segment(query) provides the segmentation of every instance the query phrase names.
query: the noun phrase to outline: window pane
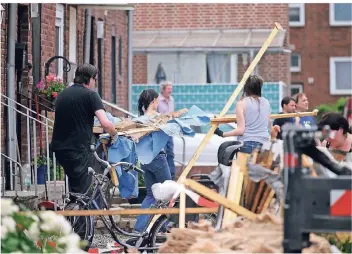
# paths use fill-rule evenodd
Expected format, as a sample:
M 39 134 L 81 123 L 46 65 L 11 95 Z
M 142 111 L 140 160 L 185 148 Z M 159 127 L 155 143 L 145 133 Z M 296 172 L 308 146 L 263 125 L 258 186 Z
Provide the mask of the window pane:
M 337 62 L 335 63 L 336 69 L 336 89 L 347 89 L 351 90 L 352 88 L 352 62 Z
M 291 55 L 291 67 L 299 67 L 299 55 Z
M 351 21 L 352 19 L 352 4 L 334 4 L 334 11 L 335 21 Z
M 291 88 L 291 95 L 294 95 L 299 93 L 300 91 L 300 89 L 298 88 Z
M 228 54 L 216 54 L 211 53 L 206 56 L 207 65 L 207 69 L 209 80 L 210 78 L 209 83 L 230 83 L 231 61 L 231 56 Z
M 298 7 L 290 7 L 289 10 L 289 21 L 292 22 L 299 22 L 300 20 L 300 8 Z

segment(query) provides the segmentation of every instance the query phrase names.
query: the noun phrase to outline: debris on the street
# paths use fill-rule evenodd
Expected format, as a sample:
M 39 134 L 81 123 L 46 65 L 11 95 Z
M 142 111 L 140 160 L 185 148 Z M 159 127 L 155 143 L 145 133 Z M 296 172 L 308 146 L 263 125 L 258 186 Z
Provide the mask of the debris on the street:
M 159 253 L 283 253 L 282 245 L 283 237 L 283 224 L 281 219 L 269 213 L 259 214 L 254 222 L 243 218 L 238 218 L 231 224 L 221 230 L 215 230 L 208 221 L 202 221 L 199 223 L 191 223 L 188 228 L 183 229 L 173 228 L 166 242 L 159 248 Z M 310 233 L 311 246 L 303 250 L 304 253 L 331 253 L 331 248 L 329 243 L 326 239 Z

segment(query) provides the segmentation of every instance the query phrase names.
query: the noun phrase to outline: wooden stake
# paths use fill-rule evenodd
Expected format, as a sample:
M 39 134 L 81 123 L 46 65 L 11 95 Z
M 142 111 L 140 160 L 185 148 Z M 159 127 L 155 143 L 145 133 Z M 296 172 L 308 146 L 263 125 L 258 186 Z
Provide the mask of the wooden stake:
M 237 192 L 239 181 L 240 170 L 236 162 L 237 161 L 233 161 L 231 168 L 229 183 L 227 194 L 227 199 L 231 201 L 236 203 L 238 205 L 235 201 L 237 194 Z M 227 209 L 225 209 L 223 218 L 222 227 L 223 228 L 236 216 L 231 210 Z M 242 185 L 242 181 L 240 184 Z
M 272 119 L 286 118 L 290 118 L 306 116 L 315 116 L 318 114 L 318 110 L 316 109 L 311 112 L 290 113 L 284 114 L 273 114 L 269 117 Z M 225 116 L 216 116 L 216 117 L 211 119 L 211 123 L 218 123 L 216 124 L 225 123 L 230 123 L 237 122 L 236 115 L 227 115 Z
M 236 204 L 235 203 L 230 201 L 226 198 L 210 189 L 199 183 L 190 179 L 186 179 L 184 182 L 184 185 L 192 189 L 206 198 L 207 198 L 220 204 L 234 212 L 238 214 L 246 217 L 253 220 L 256 218 L 256 214 L 255 214 L 241 206 Z
M 185 228 L 185 215 L 186 201 L 186 197 L 185 190 L 183 187 L 180 193 L 180 207 L 179 212 L 180 210 L 179 217 L 179 228 L 181 228 L 181 229 Z
M 56 214 L 64 216 L 98 216 L 119 215 L 131 215 L 154 214 L 158 214 L 156 215 L 165 214 L 179 214 L 180 209 L 176 208 L 166 208 L 164 209 L 134 209 L 112 210 L 73 210 L 55 211 Z M 198 213 L 205 214 L 216 213 L 219 208 L 186 208 L 184 213 L 191 214 L 200 214 Z M 24 214 L 27 212 L 19 212 L 19 214 Z M 46 211 L 38 211 L 38 213 L 44 212 Z
M 279 30 L 283 30 L 279 23 L 275 23 L 275 27 L 270 34 L 257 54 L 244 74 L 242 79 L 233 93 L 220 113 L 220 117 L 223 117 L 227 113 L 229 109 L 236 99 L 246 82 L 248 78 L 251 74 L 261 58 L 279 31 Z M 183 171 L 178 180 L 178 183 L 181 183 L 185 180 L 191 169 L 197 160 L 200 154 L 214 133 L 217 127 L 217 124 L 212 124 L 210 129 L 204 138 L 186 167 Z

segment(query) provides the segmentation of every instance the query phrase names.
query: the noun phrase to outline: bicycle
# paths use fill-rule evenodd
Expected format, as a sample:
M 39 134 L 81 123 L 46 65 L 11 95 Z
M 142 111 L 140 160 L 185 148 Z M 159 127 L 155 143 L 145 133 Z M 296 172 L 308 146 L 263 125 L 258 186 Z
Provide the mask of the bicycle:
M 115 168 L 119 166 L 126 172 L 133 170 L 143 174 L 143 171 L 131 163 L 125 162 L 112 163 L 100 159 L 94 147 L 94 155 L 96 159 L 106 167 L 103 174 L 98 174 L 90 167 L 87 172 L 93 176 L 93 181 L 88 191 L 84 194 L 78 193 L 69 193 L 67 203 L 64 210 L 92 210 L 109 209 L 109 205 L 105 197 L 105 192 L 110 190 L 108 187 L 112 181 L 110 173 L 116 173 Z M 125 248 L 125 252 L 129 248 L 134 248 L 140 251 L 157 251 L 160 245 L 152 244 L 151 243 L 150 239 L 155 239 L 157 226 L 149 227 L 151 220 L 148 222 L 148 226 L 146 231 L 139 233 L 130 233 L 125 231 L 117 226 L 111 214 L 107 219 L 105 216 L 99 216 L 101 219 L 105 227 L 109 232 L 114 240 L 119 244 Z M 71 216 L 66 218 L 71 224 L 74 231 L 87 243 L 84 249 L 88 250 L 92 243 L 94 236 L 94 226 L 95 216 Z M 159 201 L 154 208 L 166 208 L 167 204 Z M 130 238 L 125 241 L 119 238 L 116 232 Z M 158 220 L 156 225 L 159 225 Z

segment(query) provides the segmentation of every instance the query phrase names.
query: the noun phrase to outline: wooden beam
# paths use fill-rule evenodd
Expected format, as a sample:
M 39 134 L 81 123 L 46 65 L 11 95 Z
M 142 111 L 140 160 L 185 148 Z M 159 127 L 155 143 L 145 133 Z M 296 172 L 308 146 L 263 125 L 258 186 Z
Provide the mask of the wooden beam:
M 318 114 L 318 110 L 316 109 L 311 112 L 292 113 L 284 114 L 273 114 L 271 115 L 271 119 L 288 118 L 300 117 L 305 116 L 315 116 Z M 217 124 L 224 123 L 230 123 L 237 122 L 236 115 L 228 115 L 224 116 L 216 116 L 216 117 L 211 119 L 211 123 Z
M 274 28 L 255 57 L 246 71 L 243 76 L 242 79 L 220 113 L 220 117 L 223 117 L 228 111 L 233 104 L 240 92 L 244 86 L 248 78 L 251 74 L 263 55 L 279 31 L 283 29 L 279 23 L 275 23 L 275 27 Z M 212 126 L 204 138 L 186 167 L 183 171 L 178 180 L 178 183 L 182 183 L 186 178 L 193 166 L 197 160 L 200 154 L 214 133 L 217 127 L 218 123 L 214 123 L 210 126 Z
M 219 194 L 214 191 L 195 181 L 190 179 L 186 179 L 184 182 L 185 186 L 190 188 L 199 194 L 209 199 L 218 203 L 228 209 L 240 215 L 244 216 L 252 220 L 256 219 L 256 214 L 241 206 L 236 204 Z
M 167 208 L 163 209 L 134 209 L 112 210 L 78 210 L 72 211 L 74 210 L 55 211 L 56 214 L 64 216 L 99 216 L 104 215 L 102 216 L 115 215 L 131 215 L 154 214 L 179 214 L 180 209 L 176 208 Z M 204 214 L 216 213 L 218 209 L 219 208 L 186 208 L 185 211 L 186 214 L 197 214 L 201 213 Z M 44 211 L 38 211 L 38 213 L 42 212 L 46 212 Z M 23 213 L 27 213 L 25 212 L 19 212 L 20 214 Z

